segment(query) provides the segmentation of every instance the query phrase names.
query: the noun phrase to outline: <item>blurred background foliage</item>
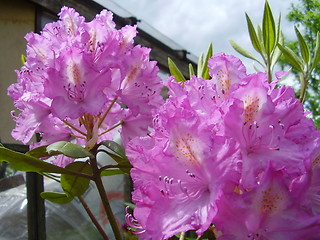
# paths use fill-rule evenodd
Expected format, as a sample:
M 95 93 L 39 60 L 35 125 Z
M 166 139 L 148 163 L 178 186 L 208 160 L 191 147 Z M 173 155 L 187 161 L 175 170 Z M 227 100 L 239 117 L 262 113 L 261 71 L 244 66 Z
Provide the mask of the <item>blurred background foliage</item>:
M 302 0 L 296 5 L 292 4 L 289 12 L 286 17 L 289 21 L 294 23 L 299 29 L 302 34 L 309 49 L 315 49 L 316 45 L 317 33 L 320 29 L 320 0 Z M 311 73 L 306 91 L 306 95 L 304 104 L 306 109 L 312 112 L 314 122 L 318 129 L 320 129 L 320 94 L 319 96 L 320 88 L 320 74 L 319 61 L 315 68 L 312 73 Z M 295 54 L 299 55 L 299 44 L 298 40 L 289 41 L 284 37 L 285 45 L 289 47 Z M 281 57 L 279 60 L 279 64 L 283 70 L 287 69 L 291 66 L 285 58 Z M 292 72 L 295 76 L 298 85 L 299 74 L 299 70 L 295 68 L 292 68 Z M 296 94 L 300 94 L 299 92 Z

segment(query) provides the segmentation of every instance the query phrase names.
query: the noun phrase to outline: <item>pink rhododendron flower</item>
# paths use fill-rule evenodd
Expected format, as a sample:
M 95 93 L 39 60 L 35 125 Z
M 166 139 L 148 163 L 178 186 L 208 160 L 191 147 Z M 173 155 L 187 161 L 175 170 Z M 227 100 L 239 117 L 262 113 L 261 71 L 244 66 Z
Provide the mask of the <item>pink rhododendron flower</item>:
M 105 97 L 103 90 L 105 88 L 110 84 L 110 75 L 106 74 L 103 69 L 94 69 L 90 64 L 83 54 L 81 49 L 67 49 L 60 52 L 61 55 L 56 59 L 54 68 L 48 68 L 48 77 L 45 82 L 44 89 L 44 94 L 49 98 L 53 99 L 51 106 L 53 115 L 61 119 L 65 119 L 68 117 L 72 119 L 75 119 L 84 115 L 84 113 L 88 113 L 92 115 L 97 115 L 101 112 L 108 98 Z
M 138 46 L 136 46 L 131 51 L 127 53 L 122 63 L 121 80 L 119 81 L 113 81 L 117 83 L 120 82 L 120 86 L 121 87 L 117 86 L 117 93 L 119 100 L 128 106 L 129 110 L 130 108 L 135 117 L 138 113 L 146 115 L 151 115 L 151 110 L 160 105 L 159 97 L 154 96 L 161 91 L 162 87 L 163 86 L 159 84 L 159 80 L 157 76 L 158 69 L 156 66 L 156 62 L 150 62 L 149 57 L 150 49 Z M 150 107 L 144 107 L 146 106 L 152 106 Z
M 239 87 L 230 92 L 233 103 L 224 117 L 226 134 L 235 139 L 240 143 L 243 160 L 243 176 L 245 176 L 242 181 L 244 188 L 250 188 L 259 182 L 262 176 L 268 162 L 271 161 L 273 166 L 277 169 L 282 169 L 284 168 L 291 180 L 305 172 L 304 159 L 310 156 L 312 148 L 306 147 L 311 144 L 314 138 L 313 132 L 317 131 L 313 124 L 312 120 L 306 119 L 302 104 L 295 97 L 292 89 L 283 87 L 274 89 L 267 81 L 266 75 L 262 73 L 250 75 L 242 80 Z
M 311 158 L 305 160 L 307 172 L 306 173 L 296 178 L 291 182 L 290 187 L 290 191 L 295 192 L 299 192 L 299 194 L 296 198 L 300 201 L 302 208 L 306 210 L 315 215 L 320 215 L 320 157 L 320 150 L 319 145 L 320 140 L 319 138 L 313 143 L 317 146 Z
M 218 53 L 209 59 L 208 64 L 209 69 L 209 73 L 215 83 L 216 88 L 219 98 L 225 99 L 229 96 L 229 92 L 231 87 L 236 84 L 243 78 L 246 76 L 246 68 L 239 59 L 231 55 L 227 55 L 224 53 Z
M 112 13 L 104 10 L 89 23 L 72 8 L 63 7 L 59 14 L 60 20 L 47 24 L 40 34 L 30 33 L 26 34 L 27 46 L 26 61 L 21 71 L 17 71 L 18 82 L 8 87 L 8 95 L 14 100 L 14 104 L 21 112 L 18 116 L 14 116 L 17 125 L 12 134 L 14 138 L 27 144 L 35 133 L 41 133 L 42 141 L 34 146 L 49 144 L 59 139 L 69 141 L 73 139 L 80 144 L 86 145 L 89 149 L 98 142 L 111 137 L 116 131 L 120 130 L 125 117 L 131 120 L 125 124 L 130 129 L 130 122 L 138 128 L 145 129 L 152 123 L 151 112 L 164 102 L 160 94 L 162 87 L 161 80 L 157 75 L 159 70 L 155 62 L 149 60 L 149 49 L 133 45 L 133 39 L 136 34 L 136 26 L 126 26 L 120 29 L 116 29 L 112 17 Z M 127 131 L 122 133 L 125 143 L 133 137 L 133 132 Z M 140 121 L 134 121 L 135 117 L 139 117 Z M 140 131 L 141 135 L 147 134 Z
M 154 117 L 154 132 L 149 136 L 141 138 L 136 138 L 129 143 L 127 149 L 127 154 L 133 166 L 131 173 L 134 184 L 133 201 L 137 204 L 133 214 L 146 233 L 154 239 L 166 239 L 177 233 L 194 229 L 200 235 L 209 227 L 217 210 L 215 202 L 220 196 L 222 188 L 231 185 L 238 181 L 237 161 L 239 157 L 238 146 L 235 141 L 216 135 L 214 130 L 215 120 L 201 111 L 205 106 L 199 102 L 212 101 L 212 112 L 216 111 L 211 95 L 215 92 L 211 88 L 211 94 L 196 99 L 185 97 L 199 93 L 198 84 L 204 86 L 211 85 L 204 79 L 193 79 L 184 83 L 184 88 L 173 79 L 168 86 L 174 86 L 176 96 L 171 96 L 164 106 L 159 109 L 159 113 Z M 180 87 L 180 93 L 186 92 L 186 95 L 177 95 Z
M 264 240 L 281 239 L 318 239 L 320 223 L 319 206 L 319 172 L 320 132 L 314 126 L 312 120 L 308 119 L 301 103 L 296 98 L 292 89 L 284 86 L 277 87 L 277 80 L 269 84 L 265 73 L 246 75 L 244 66 L 237 58 L 220 53 L 209 59 L 209 73 L 213 79 L 205 80 L 193 76 L 191 80 L 177 84 L 172 76 L 165 84 L 169 89 L 170 97 L 154 116 L 154 124 L 149 137 L 135 138 L 128 144 L 127 153 L 133 167 L 131 174 L 134 184 L 133 200 L 136 205 L 134 216 L 130 217 L 132 226 L 137 226 L 138 232 L 144 235 L 140 238 L 166 239 L 179 232 L 194 229 L 200 235 L 213 223 L 221 233 L 218 239 L 238 240 L 249 239 Z
M 307 239 L 314 240 L 319 239 L 320 235 L 319 226 L 320 228 L 320 215 L 314 215 L 302 208 L 296 196 L 302 193 L 290 191 L 282 172 L 276 171 L 270 166 L 268 166 L 264 177 L 256 188 L 240 193 L 227 193 L 217 202 L 218 212 L 214 221 L 216 228 L 224 233 L 217 239 L 230 239 L 241 240 L 245 239 L 256 240 L 266 240 L 277 239 L 281 240 L 290 239 Z

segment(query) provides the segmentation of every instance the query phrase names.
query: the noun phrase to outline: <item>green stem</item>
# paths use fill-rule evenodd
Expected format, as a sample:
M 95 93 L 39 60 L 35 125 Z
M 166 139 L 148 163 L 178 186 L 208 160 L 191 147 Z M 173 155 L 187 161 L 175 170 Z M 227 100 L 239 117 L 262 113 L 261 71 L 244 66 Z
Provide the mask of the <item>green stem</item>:
M 300 98 L 299 98 L 301 103 L 303 103 L 305 101 L 305 97 L 308 83 L 309 76 L 308 72 L 308 68 L 305 72 L 300 75 L 301 87 Z
M 78 198 L 86 211 L 91 220 L 96 227 L 97 229 L 100 233 L 104 240 L 109 240 L 109 239 L 105 232 L 101 226 L 98 221 L 95 217 L 87 204 L 82 196 L 78 196 Z
M 272 81 L 272 76 L 271 63 L 271 59 L 269 53 L 267 56 L 267 60 L 266 65 L 267 69 L 268 81 L 270 84 Z
M 303 78 L 301 81 L 301 87 L 300 98 L 299 98 L 301 103 L 303 103 L 305 99 L 306 89 L 306 80 Z
M 122 236 L 115 217 L 111 208 L 105 189 L 100 175 L 100 171 L 98 167 L 96 158 L 91 158 L 90 161 L 92 167 L 93 173 L 94 181 L 97 187 L 101 200 L 105 210 L 112 229 L 116 240 L 122 240 Z

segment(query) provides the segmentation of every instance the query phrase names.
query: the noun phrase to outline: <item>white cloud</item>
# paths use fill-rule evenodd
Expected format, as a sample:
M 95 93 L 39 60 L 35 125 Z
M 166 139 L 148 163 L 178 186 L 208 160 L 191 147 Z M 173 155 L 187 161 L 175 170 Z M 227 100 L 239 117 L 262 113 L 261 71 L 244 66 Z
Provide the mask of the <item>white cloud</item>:
M 240 57 L 232 48 L 229 43 L 229 39 L 234 40 L 242 46 L 255 53 L 251 46 L 246 24 L 245 15 L 246 11 L 254 24 L 261 24 L 265 0 L 257 0 L 253 1 L 249 0 L 114 0 L 118 5 L 130 12 L 139 19 L 143 20 L 190 52 L 198 56 L 202 52 L 206 50 L 211 41 L 214 47 L 214 52 L 225 52 Z M 299 0 L 268 0 L 275 18 L 278 18 L 280 11 L 282 15 L 282 27 L 284 34 L 290 38 L 294 37 L 293 25 L 285 20 L 285 16 L 290 8 L 292 2 L 296 4 Z M 247 65 L 252 62 L 241 57 Z M 103 3 L 110 0 L 98 0 L 98 2 Z

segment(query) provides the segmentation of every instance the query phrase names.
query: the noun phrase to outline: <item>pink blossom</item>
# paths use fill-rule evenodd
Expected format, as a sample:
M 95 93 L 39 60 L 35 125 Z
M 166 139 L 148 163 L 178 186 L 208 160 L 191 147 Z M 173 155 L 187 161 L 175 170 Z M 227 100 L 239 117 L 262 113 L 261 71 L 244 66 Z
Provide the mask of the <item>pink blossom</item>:
M 230 96 L 233 101 L 226 113 L 224 118 L 225 126 L 225 134 L 235 139 L 240 143 L 243 160 L 243 180 L 244 188 L 250 188 L 259 182 L 269 160 L 276 169 L 280 169 L 284 168 L 291 180 L 305 172 L 304 159 L 310 156 L 312 150 L 306 147 L 312 142 L 314 138 L 311 134 L 316 130 L 311 119 L 306 119 L 302 104 L 295 97 L 292 89 L 283 87 L 274 89 L 268 82 L 265 74 L 260 73 L 250 75 L 242 80 L 239 87 L 230 92 Z
M 283 174 L 281 171 L 276 171 L 269 166 L 261 182 L 256 188 L 247 190 L 243 192 L 234 193 L 227 193 L 217 202 L 218 212 L 214 220 L 215 227 L 223 234 L 217 239 L 231 239 L 240 240 L 245 239 L 266 240 L 277 239 L 281 240 L 290 239 L 306 239 L 315 240 L 320 237 L 319 226 L 320 228 L 320 215 L 314 215 L 304 209 L 295 196 L 300 193 L 290 191 Z
M 298 193 L 296 199 L 301 202 L 302 208 L 308 211 L 314 215 L 320 215 L 320 156 L 320 138 L 318 137 L 314 143 L 312 147 L 314 150 L 311 156 L 311 158 L 307 158 L 305 162 L 306 168 L 307 169 L 306 173 L 294 179 L 293 180 L 290 185 L 290 191 Z
M 128 207 L 126 207 L 126 213 L 125 217 L 126 223 L 126 229 L 127 229 L 133 234 L 139 235 L 139 239 L 142 240 L 150 240 L 151 238 L 151 237 L 146 231 L 132 215 L 132 214 L 128 212 Z
M 88 113 L 92 115 L 97 115 L 101 112 L 108 99 L 103 92 L 103 89 L 107 87 L 110 83 L 110 76 L 107 69 L 94 69 L 83 54 L 80 49 L 72 49 L 61 51 L 61 56 L 56 59 L 54 68 L 48 68 L 48 77 L 45 82 L 44 89 L 44 94 L 51 99 L 53 99 L 51 106 L 53 115 L 63 120 L 67 117 L 74 119 L 84 115 L 84 113 Z
M 212 80 L 204 80 L 194 76 L 186 82 L 178 83 L 171 76 L 165 84 L 169 89 L 169 98 L 153 117 L 154 124 L 148 136 L 133 139 L 127 146 L 127 154 L 133 166 L 131 173 L 134 183 L 133 201 L 137 204 L 134 211 L 135 223 L 142 235 L 158 239 L 165 239 L 181 231 L 194 230 L 200 235 L 213 223 L 222 234 L 218 239 L 257 239 L 306 239 L 319 239 L 319 210 L 319 146 L 320 133 L 314 126 L 312 120 L 308 119 L 301 103 L 295 97 L 294 90 L 284 86 L 277 87 L 277 81 L 269 83 L 265 73 L 246 75 L 244 66 L 234 57 L 223 54 L 217 54 L 208 61 Z
M 149 57 L 150 49 L 140 46 L 136 46 L 131 51 L 126 53 L 120 72 L 121 81 L 115 81 L 116 83 L 120 82 L 120 86 L 117 86 L 117 95 L 120 101 L 126 105 L 131 110 L 133 115 L 135 116 L 139 113 L 145 115 L 151 115 L 151 110 L 160 105 L 164 102 L 159 96 L 162 86 L 159 82 L 159 78 L 157 74 L 159 70 L 157 66 L 155 61 L 149 61 Z
M 233 184 L 238 181 L 239 175 L 237 170 L 238 148 L 235 141 L 220 136 L 216 136 L 214 131 L 215 119 L 203 114 L 201 110 L 204 106 L 198 102 L 204 101 L 213 101 L 211 97 L 214 91 L 206 97 L 196 99 L 198 103 L 194 103 L 192 98 L 188 98 L 183 94 L 179 96 L 178 92 L 188 95 L 197 94 L 198 88 L 192 84 L 206 85 L 208 81 L 201 79 L 193 79 L 184 83 L 183 89 L 181 83 L 170 82 L 168 86 L 173 86 L 176 96 L 171 96 L 164 106 L 159 109 L 159 113 L 155 115 L 153 133 L 149 136 L 134 139 L 128 144 L 127 154 L 133 166 L 131 173 L 134 184 L 133 200 L 136 205 L 134 216 L 147 234 L 154 239 L 166 239 L 177 233 L 189 230 L 196 230 L 199 236 L 209 227 L 217 210 L 215 202 L 220 196 L 222 188 Z M 212 105 L 212 111 L 219 110 Z
M 15 139 L 28 143 L 34 133 L 41 133 L 42 139 L 40 145 L 51 143 L 62 138 L 67 139 L 75 138 L 77 143 L 85 145 L 89 140 L 91 145 L 111 137 L 116 131 L 120 131 L 124 118 L 131 120 L 125 123 L 129 129 L 132 123 L 138 128 L 145 129 L 152 123 L 151 112 L 164 102 L 160 94 L 162 86 L 161 80 L 157 75 L 159 70 L 154 62 L 149 60 L 149 49 L 138 46 L 133 46 L 133 39 L 137 33 L 136 26 L 126 26 L 117 30 L 113 21 L 111 12 L 104 10 L 89 23 L 72 8 L 62 7 L 58 21 L 47 24 L 40 34 L 30 33 L 26 34 L 27 46 L 26 64 L 17 73 L 19 81 L 8 88 L 8 94 L 14 101 L 14 105 L 22 112 L 13 119 L 18 123 L 12 134 Z M 124 139 L 131 139 L 130 131 L 124 131 L 122 135 Z M 135 116 L 145 120 L 134 120 Z M 147 133 L 139 131 L 142 136 Z M 54 123 L 52 127 L 47 126 Z
M 149 131 L 148 127 L 150 122 L 152 122 L 152 118 L 151 114 L 149 115 L 144 115 L 140 114 L 136 116 L 134 116 L 130 111 L 126 111 L 126 116 L 124 116 L 123 121 L 124 121 L 121 127 L 122 129 L 121 128 L 122 141 L 123 145 L 127 145 L 128 142 L 133 138 L 137 136 L 146 136 Z
M 227 98 L 230 90 L 232 86 L 237 84 L 240 80 L 246 76 L 246 68 L 239 59 L 231 55 L 227 55 L 224 53 L 218 53 L 211 57 L 208 61 L 209 73 L 216 86 L 216 89 L 219 97 L 223 99 Z
M 17 116 L 16 117 L 14 113 L 12 113 L 13 118 L 16 122 L 16 126 L 12 131 L 12 135 L 15 139 L 20 141 L 26 144 L 29 142 L 32 137 L 40 127 L 43 122 L 48 121 L 48 116 L 50 112 L 50 110 L 47 105 L 39 101 L 38 102 L 32 101 L 27 101 L 23 109 L 24 111 Z

